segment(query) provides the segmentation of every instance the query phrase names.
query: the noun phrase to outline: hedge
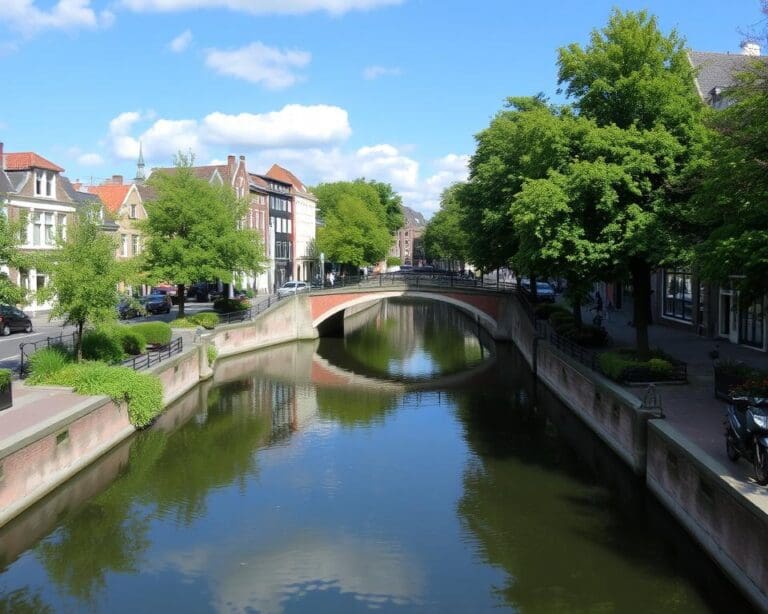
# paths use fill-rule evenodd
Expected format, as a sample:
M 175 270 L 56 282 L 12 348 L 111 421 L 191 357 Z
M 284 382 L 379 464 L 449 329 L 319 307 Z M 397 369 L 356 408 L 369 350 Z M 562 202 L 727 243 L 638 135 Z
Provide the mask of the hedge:
M 213 329 L 219 324 L 220 320 L 219 316 L 215 313 L 211 312 L 202 312 L 183 318 L 177 318 L 170 323 L 173 328 L 195 328 L 199 326 L 209 330 Z
M 82 339 L 82 352 L 84 360 L 102 361 L 108 363 L 119 363 L 126 357 L 119 337 L 119 333 L 111 329 L 93 329 L 85 332 Z
M 598 363 L 604 374 L 615 381 L 651 381 L 658 380 L 662 381 L 669 380 L 674 376 L 674 366 L 670 360 L 657 351 L 656 356 L 646 361 L 637 360 L 634 350 L 618 350 L 601 353 L 598 357 Z
M 146 344 L 150 345 L 166 345 L 171 342 L 172 334 L 171 326 L 167 323 L 159 321 L 146 322 L 130 325 L 129 328 L 144 337 Z
M 214 301 L 213 306 L 216 311 L 227 313 L 242 311 L 247 310 L 250 306 L 250 302 L 246 300 L 240 300 L 225 298 L 219 298 Z

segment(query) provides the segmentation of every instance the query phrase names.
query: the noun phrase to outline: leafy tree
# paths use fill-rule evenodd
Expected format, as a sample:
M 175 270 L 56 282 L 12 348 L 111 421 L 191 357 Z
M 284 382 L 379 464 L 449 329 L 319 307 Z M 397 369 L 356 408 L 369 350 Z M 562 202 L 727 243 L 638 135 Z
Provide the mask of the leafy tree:
M 686 57 L 683 40 L 674 31 L 667 36 L 659 31 L 656 19 L 644 11 L 633 13 L 614 10 L 605 28 L 593 32 L 589 45 L 582 49 L 577 43 L 559 50 L 559 81 L 583 118 L 593 119 L 599 127 L 613 127 L 614 133 L 602 133 L 619 141 L 606 140 L 597 146 L 615 150 L 623 140 L 626 145 L 640 146 L 643 153 L 634 161 L 631 153 L 625 156 L 628 165 L 635 161 L 643 165 L 639 168 L 624 167 L 632 176 L 632 185 L 616 193 L 618 200 L 611 206 L 624 231 L 617 238 L 616 273 L 630 272 L 634 291 L 634 318 L 637 348 L 641 355 L 648 354 L 648 317 L 650 313 L 650 270 L 673 254 L 675 240 L 666 221 L 676 218 L 675 208 L 683 202 L 680 179 L 696 145 L 703 138 L 702 107 L 694 88 L 692 69 Z M 627 140 L 621 130 L 634 130 Z M 654 153 L 651 148 L 657 145 L 662 148 Z
M 26 220 L 13 221 L 8 219 L 4 213 L 0 213 L 0 265 L 5 265 L 17 269 L 28 268 L 30 264 L 29 259 L 22 254 L 18 248 L 20 242 L 19 238 L 22 227 Z M 0 273 L 0 303 L 13 305 L 25 303 L 27 298 L 25 289 L 12 282 L 5 273 Z M 0 204 L 4 201 L 0 194 Z
M 468 250 L 467 245 L 469 239 L 464 224 L 459 197 L 460 184 L 454 184 L 444 190 L 441 196 L 441 209 L 429 220 L 424 233 L 424 239 L 426 254 L 431 259 L 443 260 L 452 263 L 456 261 L 463 263 L 467 261 Z
M 330 260 L 358 267 L 373 263 L 382 259 L 386 253 L 391 241 L 389 233 L 377 215 L 368 208 L 365 202 L 355 196 L 342 195 L 332 210 L 324 216 L 325 225 L 318 230 L 317 244 Z
M 328 260 L 359 267 L 377 262 L 384 258 L 391 242 L 391 236 L 387 224 L 387 211 L 381 200 L 377 183 L 358 180 L 353 182 L 338 182 L 321 184 L 311 190 L 318 198 L 318 210 L 325 224 L 317 232 L 317 244 L 319 249 L 325 253 Z
M 58 250 L 49 255 L 48 269 L 50 273 L 50 284 L 37 292 L 43 301 L 52 297 L 53 304 L 50 317 L 64 317 L 68 324 L 74 324 L 77 329 L 76 353 L 78 361 L 82 360 L 82 346 L 83 330 L 86 323 L 105 323 L 116 319 L 117 285 L 124 277 L 122 268 L 115 258 L 116 239 L 102 231 L 97 208 L 91 207 L 81 212 L 75 223 L 69 226 L 67 236 L 57 238 Z
M 703 179 L 693 203 L 692 212 L 704 223 L 705 239 L 697 251 L 697 260 L 704 278 L 725 283 L 731 275 L 740 275 L 733 280 L 744 300 L 753 300 L 768 293 L 768 209 L 765 205 L 768 200 L 768 91 L 768 65 L 762 60 L 757 60 L 736 78 L 736 85 L 725 93 L 731 105 L 725 109 L 714 113 L 710 122 L 717 134 L 709 141 L 709 157 L 700 175 Z
M 176 167 L 173 171 L 152 174 L 148 182 L 156 191 L 157 197 L 145 204 L 147 219 L 140 222 L 139 226 L 146 236 L 145 267 L 154 280 L 170 280 L 178 285 L 179 317 L 184 317 L 185 287 L 201 279 L 220 279 L 230 284 L 235 271 L 261 272 L 265 266 L 263 239 L 257 231 L 239 227 L 248 207 L 246 202 L 238 198 L 228 186 L 215 186 L 195 176 L 192 169 L 195 157 L 179 154 L 175 161 Z
M 404 226 L 404 217 L 401 196 L 394 190 L 390 184 L 373 180 L 369 180 L 367 184 L 375 188 L 378 193 L 380 202 L 384 207 L 386 215 L 386 224 L 390 233 L 394 233 Z M 365 182 L 365 179 L 358 179 L 357 182 Z

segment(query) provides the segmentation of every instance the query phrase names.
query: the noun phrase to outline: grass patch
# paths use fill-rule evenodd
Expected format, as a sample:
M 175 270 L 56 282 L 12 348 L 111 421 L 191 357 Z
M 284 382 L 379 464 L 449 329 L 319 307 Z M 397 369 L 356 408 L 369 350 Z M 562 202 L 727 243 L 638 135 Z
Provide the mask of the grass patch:
M 173 328 L 195 328 L 199 326 L 209 330 L 213 329 L 219 324 L 220 320 L 219 316 L 215 313 L 211 312 L 202 312 L 183 318 L 177 318 L 170 323 Z
M 67 365 L 72 362 L 72 355 L 61 347 L 50 347 L 38 350 L 29 358 L 29 368 L 30 372 L 26 382 L 33 384 L 42 384 L 56 372 L 61 370 Z
M 67 363 L 61 368 L 42 377 L 37 377 L 33 383 L 59 385 L 70 387 L 80 394 L 89 395 L 106 395 L 117 403 L 127 403 L 129 418 L 134 426 L 143 427 L 151 423 L 163 408 L 162 386 L 158 377 L 153 374 L 139 373 L 128 367 L 111 366 L 102 362 Z

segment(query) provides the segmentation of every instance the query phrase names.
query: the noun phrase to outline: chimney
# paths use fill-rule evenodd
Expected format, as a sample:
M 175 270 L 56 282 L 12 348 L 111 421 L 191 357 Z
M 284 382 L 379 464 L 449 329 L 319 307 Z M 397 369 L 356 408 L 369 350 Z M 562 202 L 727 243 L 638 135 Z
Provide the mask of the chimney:
M 114 185 L 122 185 L 123 183 L 123 176 L 121 175 L 113 175 L 112 178 L 111 183 Z
M 230 172 L 234 172 L 235 168 L 235 163 L 236 159 L 235 155 L 228 155 L 227 160 L 227 165 Z
M 746 40 L 741 43 L 741 51 L 742 55 L 749 56 L 754 56 L 756 57 L 761 55 L 761 47 L 757 42 L 753 41 Z

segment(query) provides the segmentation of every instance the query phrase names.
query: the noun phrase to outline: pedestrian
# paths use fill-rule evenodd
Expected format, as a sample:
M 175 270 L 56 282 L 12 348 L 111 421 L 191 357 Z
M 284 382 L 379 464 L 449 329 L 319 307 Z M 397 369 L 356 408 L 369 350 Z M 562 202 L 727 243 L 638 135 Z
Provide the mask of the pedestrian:
M 335 276 L 333 272 L 331 271 L 329 274 L 329 282 L 331 287 L 333 287 L 334 286 Z

